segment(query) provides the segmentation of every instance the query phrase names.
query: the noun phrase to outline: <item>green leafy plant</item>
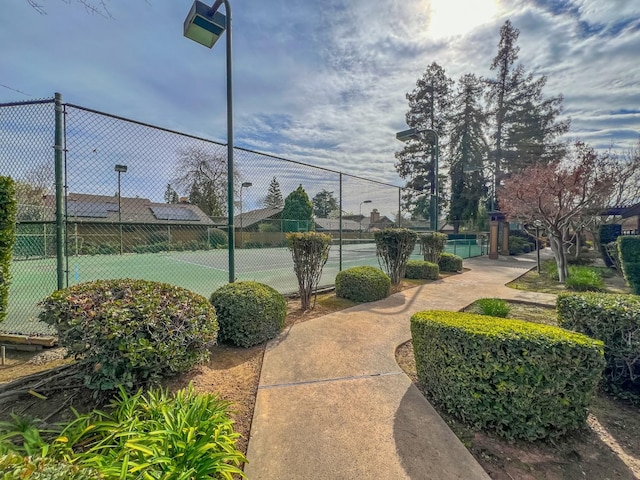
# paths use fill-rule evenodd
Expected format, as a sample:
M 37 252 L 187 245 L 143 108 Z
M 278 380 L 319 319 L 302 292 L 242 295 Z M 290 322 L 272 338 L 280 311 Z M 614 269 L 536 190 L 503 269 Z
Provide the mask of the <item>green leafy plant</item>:
M 281 215 L 284 232 L 296 232 L 313 230 L 313 205 L 302 185 L 301 185 L 286 197 Z
M 624 277 L 630 286 L 634 294 L 640 295 L 640 236 L 621 236 L 617 238 L 618 246 L 618 256 Z
M 417 234 L 415 231 L 403 228 L 388 228 L 374 233 L 374 237 L 376 245 L 376 252 L 380 265 L 386 272 L 390 278 L 392 285 L 398 285 L 405 276 L 407 262 L 415 247 L 417 239 Z
M 316 291 L 321 277 L 323 268 L 327 261 L 331 244 L 331 238 L 329 235 L 313 232 L 305 233 L 290 233 L 286 235 L 288 247 L 292 254 L 294 266 L 294 270 L 297 278 L 302 310 L 306 311 L 315 307 L 315 296 L 313 306 L 311 303 L 311 297 L 314 291 Z
M 208 348 L 216 342 L 218 327 L 215 311 L 206 298 L 176 286 L 143 280 L 119 279 L 89 282 L 54 292 L 41 303 L 42 311 L 39 316 L 40 320 L 55 327 L 58 333 L 59 344 L 67 349 L 69 355 L 82 360 L 86 367 L 84 384 L 93 390 L 113 390 L 121 384 L 130 390 L 143 383 L 188 370 L 198 363 L 207 359 L 209 354 Z
M 0 323 L 7 317 L 7 309 L 10 279 L 10 266 L 13 253 L 13 248 L 15 240 L 17 208 L 16 191 L 15 183 L 10 177 L 0 176 Z
M 227 233 L 223 230 L 216 228 L 211 228 L 208 232 L 208 238 L 209 244 L 211 248 L 218 249 L 225 248 L 228 244 L 228 237 Z
M 606 388 L 613 393 L 632 392 L 640 401 L 640 296 L 597 293 L 561 293 L 557 298 L 558 322 L 560 326 L 583 333 L 604 342 L 607 365 L 604 374 Z
M 99 472 L 94 469 L 80 467 L 61 460 L 37 457 L 25 456 L 14 453 L 9 453 L 4 455 L 0 456 L 0 473 L 0 479 L 5 480 L 16 480 L 20 479 L 39 480 L 96 480 L 105 478 Z
M 424 260 L 436 264 L 439 262 L 441 254 L 443 253 L 447 244 L 448 238 L 447 234 L 438 233 L 434 232 L 421 235 L 420 240 Z
M 254 281 L 244 281 L 227 284 L 215 291 L 211 296 L 210 300 L 215 308 L 220 328 L 219 337 L 220 341 L 228 341 L 238 346 L 248 347 L 264 342 L 277 336 L 283 327 L 286 314 L 286 303 L 282 295 L 271 287 Z
M 485 298 L 477 300 L 475 303 L 478 307 L 480 314 L 495 317 L 502 318 L 506 318 L 510 312 L 510 308 L 506 301 L 501 299 L 493 298 Z
M 335 280 L 336 296 L 341 298 L 345 298 L 357 302 L 370 302 L 379 300 L 385 298 L 389 295 L 391 284 L 389 277 L 380 269 L 370 266 L 360 266 L 344 270 L 338 273 Z
M 556 261 L 551 259 L 550 260 L 546 260 L 542 262 L 541 267 L 541 274 L 551 280 L 559 281 L 559 276 Z
M 604 288 L 604 282 L 600 273 L 586 266 L 579 266 L 569 265 L 569 275 L 565 281 L 565 285 L 567 289 L 575 291 L 602 291 Z
M 615 242 L 620 235 L 621 235 L 622 227 L 620 224 L 602 224 L 599 228 L 598 235 L 599 237 L 600 249 L 602 257 L 608 267 L 615 266 L 607 254 L 605 246 L 610 243 Z
M 556 327 L 517 320 L 497 318 L 467 313 L 440 311 L 417 312 L 411 319 L 411 329 L 418 376 L 430 400 L 440 405 L 449 413 L 473 427 L 491 431 L 503 437 L 530 440 L 559 437 L 569 431 L 583 426 L 587 416 L 587 408 L 594 394 L 604 366 L 603 345 L 601 341 Z
M 442 254 L 438 265 L 441 272 L 461 272 L 463 269 L 463 260 L 460 256 L 445 252 Z
M 531 251 L 531 247 L 528 241 L 522 237 L 514 236 L 509 236 L 509 255 L 518 255 L 523 253 L 527 253 Z
M 42 442 L 41 455 L 47 464 L 58 464 L 61 471 L 67 465 L 74 465 L 79 471 L 96 472 L 106 478 L 135 479 L 232 479 L 234 474 L 246 478 L 238 466 L 247 460 L 235 446 L 239 435 L 233 431 L 233 424 L 228 415 L 229 404 L 208 393 L 198 393 L 190 386 L 171 395 L 167 390 L 153 389 L 144 394 L 140 391 L 130 395 L 122 387 L 107 411 L 94 411 L 87 414 L 77 414 L 74 420 L 61 426 L 59 431 L 38 431 L 38 435 L 48 440 Z M 14 427 L 3 424 L 1 428 L 5 453 L 23 455 L 28 453 L 24 444 L 34 444 Z M 89 479 L 93 476 L 59 478 Z
M 405 277 L 411 279 L 418 279 L 437 280 L 439 277 L 439 269 L 438 264 L 422 260 L 409 260 L 407 263 Z

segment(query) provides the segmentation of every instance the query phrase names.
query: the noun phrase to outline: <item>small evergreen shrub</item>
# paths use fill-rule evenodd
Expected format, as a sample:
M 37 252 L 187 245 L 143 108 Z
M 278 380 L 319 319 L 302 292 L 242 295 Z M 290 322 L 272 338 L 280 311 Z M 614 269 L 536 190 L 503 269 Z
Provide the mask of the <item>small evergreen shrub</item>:
M 423 257 L 425 261 L 437 264 L 441 255 L 444 251 L 449 237 L 445 234 L 433 232 L 421 235 L 420 237 L 420 241 L 422 249 Z
M 569 265 L 569 275 L 565 281 L 565 285 L 567 289 L 575 291 L 600 291 L 604 290 L 604 281 L 601 275 L 596 271 L 588 267 Z
M 391 284 L 389 277 L 380 269 L 370 266 L 360 266 L 344 270 L 338 273 L 335 280 L 335 291 L 337 297 L 344 298 L 357 302 L 370 302 L 379 300 L 385 298 L 389 295 Z
M 323 268 L 327 261 L 331 244 L 331 238 L 329 235 L 315 232 L 308 232 L 304 233 L 291 233 L 285 234 L 289 249 L 292 254 L 294 269 L 298 283 L 298 289 L 301 300 L 301 307 L 304 312 L 316 306 L 311 304 L 311 297 L 314 291 L 316 291 L 321 277 Z
M 210 346 L 216 343 L 218 328 L 215 311 L 205 298 L 180 287 L 151 281 L 126 279 L 112 280 L 100 280 L 76 285 L 53 293 L 41 303 L 40 320 L 57 328 L 59 344 L 67 349 L 69 355 L 83 360 L 86 364 L 85 383 L 89 388 L 96 390 L 112 390 L 121 385 L 130 390 L 144 383 L 189 370 L 198 363 L 208 359 Z
M 509 255 L 517 255 L 530 252 L 531 248 L 528 241 L 521 237 L 509 235 Z
M 619 224 L 602 224 L 599 228 L 599 238 L 601 253 L 603 259 L 608 267 L 615 266 L 606 251 L 606 245 L 612 242 L 615 242 L 622 232 L 622 226 Z
M 464 422 L 474 427 L 490 431 L 509 439 L 518 438 L 530 441 L 546 438 L 560 437 L 568 431 L 582 427 L 587 417 L 587 408 L 594 395 L 604 364 L 602 342 L 556 327 L 517 320 L 499 319 L 475 314 L 443 311 L 427 311 L 414 314 L 410 322 L 418 377 L 430 399 Z
M 463 269 L 463 260 L 460 256 L 445 252 L 442 255 L 438 265 L 441 272 L 461 272 Z
M 640 297 L 631 295 L 592 293 L 561 293 L 557 298 L 558 322 L 560 326 L 583 333 L 604 342 L 604 350 L 607 363 L 604 375 L 607 389 L 615 393 L 626 391 L 640 397 Z
M 374 233 L 374 237 L 376 245 L 376 255 L 381 266 L 386 272 L 390 278 L 393 285 L 398 285 L 405 276 L 407 262 L 415 247 L 417 239 L 417 234 L 415 231 L 403 228 L 388 228 Z
M 439 277 L 439 269 L 438 264 L 422 260 L 409 260 L 407 263 L 405 277 L 411 279 L 418 279 L 437 280 Z
M 617 238 L 618 246 L 618 256 L 624 277 L 635 295 L 640 295 L 640 236 L 621 236 Z
M 215 308 L 220 328 L 219 337 L 220 341 L 227 341 L 237 346 L 248 347 L 262 343 L 277 336 L 283 327 L 286 314 L 286 302 L 281 294 L 271 287 L 254 281 L 243 281 L 227 284 L 215 291 L 211 296 L 211 302 Z
M 4 321 L 7 315 L 7 309 L 10 279 L 10 266 L 13 254 L 13 250 L 16 233 L 16 226 L 17 206 L 15 182 L 10 177 L 0 176 L 0 322 Z
M 214 249 L 220 249 L 225 248 L 228 244 L 228 234 L 224 230 L 216 228 L 211 228 L 213 229 L 209 229 L 208 236 L 210 246 Z
M 479 310 L 481 315 L 483 315 L 501 318 L 505 318 L 509 315 L 510 311 L 510 307 L 507 302 L 501 299 L 493 298 L 484 298 L 478 300 L 475 302 Z
M 0 435 L 3 439 L 2 447 L 9 459 L 35 451 L 48 457 L 30 463 L 52 467 L 49 475 L 7 477 L 47 480 L 91 480 L 95 478 L 120 479 L 219 479 L 246 478 L 239 467 L 246 459 L 236 446 L 239 435 L 233 431 L 233 423 L 228 414 L 229 404 L 208 393 L 196 393 L 190 384 L 188 388 L 170 394 L 164 390 L 151 389 L 144 394 L 140 391 L 130 395 L 122 388 L 107 412 L 95 411 L 85 414 L 77 414 L 75 419 L 55 429 L 40 429 L 38 425 L 29 426 L 26 431 L 21 428 L 22 421 L 14 417 L 13 426 L 10 421 L 0 425 Z

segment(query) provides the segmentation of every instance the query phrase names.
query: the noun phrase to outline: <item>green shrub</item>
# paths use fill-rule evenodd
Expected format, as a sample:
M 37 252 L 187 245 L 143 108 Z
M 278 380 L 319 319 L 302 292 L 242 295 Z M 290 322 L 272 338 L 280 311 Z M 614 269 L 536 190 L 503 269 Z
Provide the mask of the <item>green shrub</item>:
M 567 289 L 575 291 L 602 291 L 604 288 L 604 282 L 600 273 L 588 267 L 569 265 L 569 275 L 565 281 L 565 285 Z
M 254 281 L 243 281 L 224 285 L 213 293 L 210 299 L 215 308 L 220 328 L 219 337 L 220 341 L 228 341 L 238 346 L 247 347 L 262 343 L 277 336 L 283 327 L 286 314 L 286 302 L 281 294 L 271 287 Z
M 463 260 L 460 256 L 449 253 L 443 253 L 439 262 L 438 265 L 441 272 L 461 272 L 463 269 Z
M 306 311 L 315 307 L 315 299 L 313 306 L 311 303 L 311 297 L 314 291 L 316 291 L 321 277 L 323 268 L 327 261 L 331 244 L 331 236 L 325 234 L 313 232 L 305 233 L 292 233 L 286 234 L 286 239 L 288 244 L 288 248 L 291 252 L 294 265 L 294 270 L 298 283 L 298 290 L 300 297 L 302 310 Z
M 398 285 L 405 276 L 407 262 L 415 247 L 417 239 L 417 234 L 415 231 L 403 228 L 388 228 L 374 233 L 374 237 L 376 245 L 376 253 L 379 262 L 390 278 L 393 285 Z
M 439 268 L 437 264 L 428 261 L 418 260 L 410 260 L 407 262 L 405 278 L 418 279 L 437 280 L 439 277 Z
M 111 390 L 121 385 L 131 389 L 145 382 L 188 370 L 198 363 L 208 358 L 208 348 L 216 342 L 218 327 L 215 312 L 206 298 L 176 286 L 143 280 L 118 279 L 88 282 L 55 292 L 43 301 L 39 319 L 57 328 L 59 344 L 67 349 L 68 355 L 83 359 L 87 368 L 85 383 L 88 387 L 97 390 Z
M 619 259 L 624 277 L 635 295 L 640 295 L 640 236 L 621 236 L 617 238 L 618 245 Z
M 15 240 L 17 208 L 16 191 L 15 183 L 10 177 L 0 176 L 0 322 L 6 319 L 10 279 L 10 266 L 13 253 L 13 248 Z
M 411 329 L 418 376 L 430 399 L 464 422 L 476 428 L 492 431 L 503 437 L 530 440 L 558 437 L 568 431 L 582 427 L 587 417 L 587 408 L 594 395 L 604 364 L 602 342 L 556 327 L 517 320 L 501 319 L 474 314 L 443 311 L 417 312 L 411 319 Z
M 594 293 L 561 293 L 557 299 L 558 323 L 563 327 L 583 333 L 604 342 L 607 365 L 605 371 L 606 388 L 615 393 L 625 390 L 640 396 L 640 297 L 629 295 Z
M 507 302 L 501 299 L 493 298 L 485 298 L 477 300 L 475 303 L 478 307 L 480 314 L 494 317 L 505 318 L 509 315 L 510 311 L 510 307 Z
M 432 263 L 437 264 L 441 255 L 444 251 L 449 237 L 445 234 L 433 232 L 421 235 L 420 240 L 424 260 Z
M 370 266 L 360 266 L 344 270 L 338 273 L 335 280 L 335 291 L 337 297 L 344 298 L 357 302 L 370 302 L 379 300 L 385 298 L 389 295 L 391 284 L 389 277 L 380 269 Z
M 617 240 L 617 239 L 621 234 L 622 230 L 622 226 L 618 224 L 602 224 L 599 228 L 599 238 L 601 253 L 603 259 L 608 267 L 615 266 L 606 251 L 606 245 Z
M 0 456 L 0 472 L 4 472 L 0 478 L 4 480 L 24 479 L 37 480 L 96 480 L 104 478 L 97 470 L 88 468 L 82 468 L 76 465 L 73 465 L 63 460 L 57 460 L 49 458 L 45 458 L 25 456 L 14 453 L 10 453 Z
M 224 230 L 216 228 L 211 228 L 208 232 L 209 246 L 210 244 L 211 248 L 218 249 L 225 248 L 228 244 L 228 234 Z
M 229 404 L 208 393 L 196 393 L 191 386 L 172 394 L 162 390 L 151 390 L 143 395 L 141 391 L 131 395 L 122 389 L 107 412 L 96 411 L 80 415 L 57 431 L 31 429 L 24 433 L 8 424 L 3 425 L 4 448 L 13 454 L 24 454 L 29 450 L 40 449 L 48 454 L 44 464 L 58 465 L 54 471 L 75 473 L 96 471 L 105 478 L 148 479 L 232 479 L 234 474 L 246 478 L 238 466 L 246 459 L 235 446 L 239 435 L 233 431 L 233 424 L 228 415 Z M 23 478 L 90 480 L 96 476 L 81 476 L 16 477 Z M 67 460 L 73 467 L 64 465 Z

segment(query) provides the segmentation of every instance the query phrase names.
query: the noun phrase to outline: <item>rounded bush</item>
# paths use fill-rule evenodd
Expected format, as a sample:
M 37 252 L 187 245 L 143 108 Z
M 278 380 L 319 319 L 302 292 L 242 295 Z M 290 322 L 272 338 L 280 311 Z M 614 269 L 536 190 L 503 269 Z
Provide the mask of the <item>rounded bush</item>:
M 461 272 L 463 269 L 463 260 L 460 256 L 449 253 L 443 253 L 438 263 L 439 268 L 441 272 Z
M 377 268 L 370 266 L 360 266 L 344 270 L 337 274 L 335 281 L 336 296 L 358 302 L 371 302 L 385 298 L 389 295 L 391 284 L 391 280 L 384 272 Z
M 474 427 L 492 431 L 501 436 L 529 440 L 559 437 L 569 431 L 583 427 L 587 416 L 587 408 L 595 393 L 605 362 L 602 342 L 580 334 L 543 324 L 449 311 L 426 311 L 417 313 L 411 319 L 411 329 L 418 376 L 430 399 L 461 420 Z
M 208 231 L 208 237 L 210 246 L 215 249 L 218 248 L 225 248 L 228 244 L 228 237 L 227 233 L 223 230 L 217 228 L 213 228 Z
M 431 262 L 418 260 L 409 260 L 407 263 L 405 277 L 411 279 L 418 279 L 437 280 L 439 277 L 439 268 L 437 264 Z
M 254 281 L 244 281 L 227 284 L 215 291 L 211 296 L 210 300 L 216 310 L 220 327 L 219 340 L 227 341 L 237 346 L 248 347 L 262 343 L 275 337 L 283 329 L 286 312 L 286 302 L 281 294 L 271 287 Z
M 130 390 L 143 383 L 188 370 L 198 363 L 208 359 L 210 346 L 216 343 L 218 328 L 215 311 L 206 298 L 177 286 L 144 280 L 117 279 L 88 282 L 55 292 L 42 302 L 43 309 L 39 317 L 44 322 L 57 328 L 60 345 L 67 348 L 68 355 L 83 359 L 88 367 L 85 382 L 88 387 L 97 390 L 111 390 L 121 385 Z

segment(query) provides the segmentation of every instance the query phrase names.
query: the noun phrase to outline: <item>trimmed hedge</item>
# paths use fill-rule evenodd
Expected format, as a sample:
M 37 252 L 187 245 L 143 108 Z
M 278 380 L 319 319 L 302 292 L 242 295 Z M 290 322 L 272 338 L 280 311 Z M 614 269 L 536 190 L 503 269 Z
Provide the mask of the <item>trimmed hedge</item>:
M 427 311 L 414 314 L 411 319 L 411 329 L 418 376 L 430 399 L 440 405 L 448 412 L 473 427 L 491 431 L 506 438 L 521 438 L 529 441 L 560 436 L 583 425 L 587 416 L 587 408 L 594 395 L 604 364 L 602 342 L 556 327 L 517 320 L 510 320 L 467 313 L 440 311 Z
M 556 304 L 559 324 L 563 327 L 583 333 L 604 342 L 604 351 L 607 364 L 604 374 L 607 389 L 615 393 L 625 390 L 640 396 L 640 297 L 630 295 L 595 293 L 584 293 L 580 294 L 562 293 L 558 296 Z
M 219 337 L 220 341 L 227 341 L 237 346 L 248 347 L 262 343 L 275 337 L 283 329 L 286 313 L 286 302 L 281 294 L 271 287 L 254 281 L 244 281 L 227 284 L 212 293 L 210 300 L 216 310 L 220 328 Z
M 197 364 L 209 358 L 209 347 L 216 343 L 218 328 L 215 311 L 206 298 L 177 286 L 144 280 L 116 279 L 82 283 L 66 289 L 56 291 L 41 303 L 40 320 L 57 328 L 60 345 L 66 347 L 69 356 L 83 359 L 86 364 L 85 385 L 94 390 L 112 390 L 121 385 L 130 390 L 146 382 L 187 371 Z
M 615 266 L 611 259 L 606 251 L 606 245 L 617 240 L 617 239 L 621 234 L 622 230 L 622 226 L 619 224 L 602 224 L 599 228 L 599 238 L 601 253 L 603 259 L 607 267 L 611 267 Z
M 414 260 L 409 260 L 407 263 L 405 277 L 411 279 L 418 279 L 437 280 L 439 277 L 439 268 L 437 264 L 428 261 Z
M 441 272 L 461 272 L 463 269 L 463 260 L 460 256 L 445 252 L 441 256 L 438 265 Z
M 631 288 L 634 294 L 640 295 L 640 236 L 621 236 L 617 238 L 618 246 L 618 256 L 624 276 Z
M 441 255 L 445 250 L 449 237 L 445 234 L 434 232 L 430 233 L 424 234 L 419 237 L 422 249 L 423 259 L 426 261 L 437 264 Z
M 384 272 L 377 268 L 370 266 L 360 266 L 344 270 L 338 273 L 335 280 L 335 291 L 337 297 L 344 298 L 357 302 L 370 302 L 379 300 L 385 298 L 389 295 L 391 284 L 390 278 Z
M 10 266 L 13 253 L 13 248 L 15 240 L 16 228 L 17 204 L 15 183 L 10 177 L 0 176 L 0 322 L 5 320 L 7 313 L 7 308 L 10 278 Z

